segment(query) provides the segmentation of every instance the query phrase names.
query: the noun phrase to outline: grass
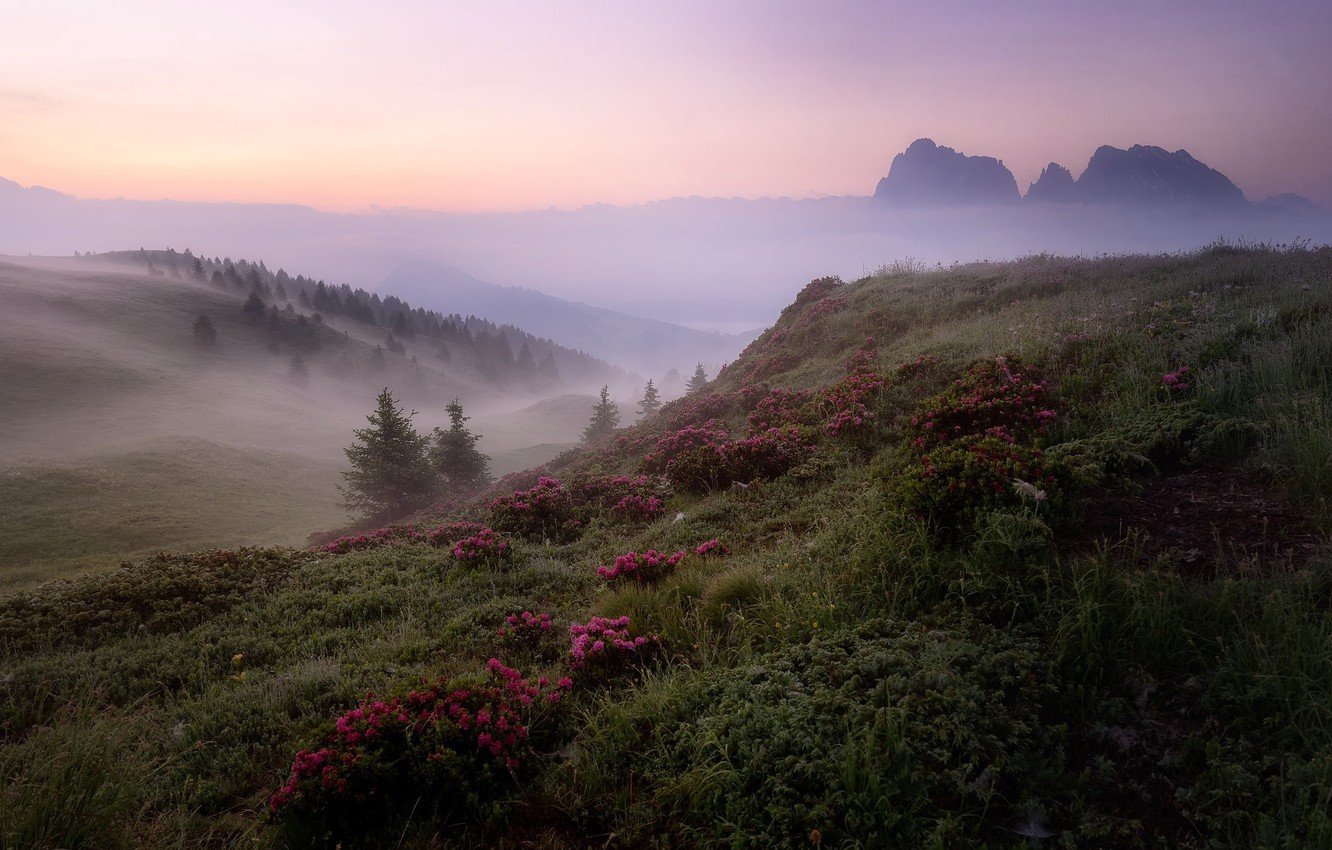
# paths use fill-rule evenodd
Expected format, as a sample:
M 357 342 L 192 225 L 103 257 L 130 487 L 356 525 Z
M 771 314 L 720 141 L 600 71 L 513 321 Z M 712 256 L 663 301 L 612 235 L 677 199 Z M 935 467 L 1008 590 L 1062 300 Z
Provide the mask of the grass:
M 0 846 L 304 846 L 265 813 L 265 799 L 283 780 L 294 756 L 366 692 L 387 693 L 431 676 L 465 674 L 504 651 L 494 630 L 517 610 L 549 611 L 561 627 L 594 614 L 630 614 L 636 630 L 661 636 L 651 661 L 600 681 L 579 680 L 564 713 L 499 803 L 465 823 L 406 817 L 334 838 L 344 846 L 659 847 L 1311 847 L 1332 845 L 1332 563 L 1325 550 L 1304 564 L 1187 573 L 1135 555 L 1133 535 L 1089 548 L 1066 544 L 1080 494 L 1093 485 L 1126 489 L 1181 468 L 1241 467 L 1254 485 L 1281 490 L 1326 535 L 1332 306 L 1332 251 L 1214 248 L 1186 257 L 1028 260 L 925 272 L 891 271 L 835 291 L 845 306 L 813 318 L 797 309 L 714 385 L 738 390 L 746 368 L 788 345 L 803 355 L 770 381 L 816 387 L 841 377 L 843 360 L 873 332 L 885 370 L 929 352 L 942 362 L 933 385 L 884 393 L 873 438 L 823 445 L 813 461 L 778 479 L 702 495 L 672 494 L 664 518 L 642 527 L 598 519 L 568 545 L 515 541 L 515 563 L 501 570 L 461 565 L 443 549 L 411 543 L 335 556 L 279 548 L 156 558 L 0 599 Z M 1050 370 L 1061 415 L 1044 448 L 1063 465 L 1063 508 L 1025 504 L 995 510 L 945 543 L 903 505 L 898 487 L 911 462 L 911 416 L 926 396 L 974 359 L 1016 350 Z M 630 549 L 680 550 L 717 536 L 733 550 L 725 559 L 692 559 L 654 585 L 603 586 L 593 568 Z M 639 455 L 612 449 L 561 458 L 557 471 L 632 472 Z M 1188 364 L 1192 388 L 1171 394 L 1160 376 Z M 544 657 L 531 673 L 562 670 Z
M 0 470 L 0 590 L 13 590 L 158 552 L 260 544 L 299 545 L 312 530 L 337 526 L 347 515 L 338 505 L 339 464 L 294 454 L 235 447 L 198 440 L 161 440 L 142 448 L 69 459 L 60 464 L 15 464 Z

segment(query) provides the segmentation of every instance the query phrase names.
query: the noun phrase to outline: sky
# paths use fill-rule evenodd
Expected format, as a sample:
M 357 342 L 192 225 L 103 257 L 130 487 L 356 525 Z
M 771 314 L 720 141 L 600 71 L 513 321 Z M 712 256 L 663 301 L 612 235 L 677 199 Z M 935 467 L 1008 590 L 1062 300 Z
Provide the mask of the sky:
M 0 0 L 0 177 L 87 197 L 295 203 L 336 211 L 407 207 L 466 212 L 578 207 L 594 203 L 629 204 L 685 195 L 737 197 L 869 195 L 897 152 L 919 137 L 1006 161 L 1023 189 L 1053 159 L 1079 173 L 1097 145 L 1181 147 L 1230 176 L 1253 199 L 1290 190 L 1332 203 L 1332 2 L 1024 2 L 873 2 L 869 0 L 563 0 L 559 3 L 311 0 L 200 2 L 157 0 Z

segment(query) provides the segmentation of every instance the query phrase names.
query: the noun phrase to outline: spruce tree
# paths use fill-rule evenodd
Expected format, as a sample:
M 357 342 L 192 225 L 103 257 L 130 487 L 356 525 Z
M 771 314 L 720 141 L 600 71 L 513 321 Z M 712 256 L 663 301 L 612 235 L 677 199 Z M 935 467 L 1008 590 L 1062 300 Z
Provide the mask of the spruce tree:
M 309 370 L 303 358 L 298 352 L 291 357 L 289 368 L 289 377 L 292 382 L 300 386 L 307 385 L 309 378 Z
M 446 430 L 436 428 L 434 432 L 434 443 L 430 455 L 432 467 L 438 472 L 447 491 L 452 495 L 460 495 L 476 491 L 490 482 L 490 458 L 475 447 L 482 435 L 473 433 L 464 426 L 469 417 L 465 416 L 460 401 L 456 399 L 445 407 L 450 420 L 450 427 Z
M 647 418 L 655 414 L 661 407 L 660 394 L 658 390 L 651 379 L 649 379 L 644 389 L 643 397 L 637 404 L 641 420 Z
M 686 394 L 691 395 L 695 394 L 703 390 L 709 381 L 703 364 L 701 362 L 697 364 L 695 372 L 688 381 L 686 385 Z
M 610 400 L 608 386 L 603 386 L 600 392 L 600 399 L 594 408 L 594 412 L 588 425 L 583 432 L 583 441 L 590 443 L 595 442 L 611 434 L 618 427 L 620 416 L 618 406 Z
M 257 292 L 251 292 L 242 308 L 242 313 L 250 323 L 254 323 L 263 318 L 266 312 L 266 306 L 264 302 Z
M 435 477 L 427 459 L 428 440 L 416 432 L 412 425 L 412 417 L 417 412 L 405 413 L 386 387 L 378 396 L 375 411 L 367 417 L 369 426 L 355 431 L 356 443 L 345 450 L 351 469 L 343 474 L 347 485 L 338 487 L 344 498 L 344 507 L 373 516 L 382 514 L 389 518 L 398 517 L 425 504 L 434 491 Z
M 197 343 L 204 346 L 210 347 L 216 344 L 217 336 L 216 328 L 209 318 L 205 314 L 201 314 L 194 320 L 192 328 L 194 337 Z

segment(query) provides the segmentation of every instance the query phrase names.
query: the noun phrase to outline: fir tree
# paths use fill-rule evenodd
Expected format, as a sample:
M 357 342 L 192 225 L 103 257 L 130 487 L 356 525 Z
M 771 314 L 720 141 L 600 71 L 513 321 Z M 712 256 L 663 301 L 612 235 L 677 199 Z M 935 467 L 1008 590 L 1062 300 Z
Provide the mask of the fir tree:
M 194 337 L 197 343 L 204 346 L 210 347 L 216 344 L 217 336 L 216 328 L 210 319 L 205 314 L 201 314 L 194 320 L 192 328 Z
M 264 302 L 257 292 L 251 292 L 242 308 L 242 313 L 248 322 L 253 323 L 257 322 L 264 317 L 266 310 L 266 306 Z
M 583 432 L 583 441 L 590 443 L 595 442 L 611 434 L 618 427 L 620 416 L 618 406 L 610 400 L 608 386 L 603 386 L 600 392 L 600 399 L 594 408 L 594 412 L 589 424 Z
M 518 370 L 525 374 L 531 374 L 536 372 L 537 366 L 535 359 L 528 343 L 524 341 L 520 349 L 516 359 L 516 366 Z
M 201 281 L 205 279 L 204 267 L 201 260 L 196 256 L 191 263 L 191 274 L 194 279 Z
M 460 401 L 456 399 L 445 407 L 450 420 L 450 427 L 446 430 L 436 428 L 434 432 L 434 444 L 430 455 L 432 466 L 440 474 L 444 486 L 451 495 L 460 495 L 476 491 L 490 482 L 490 458 L 475 447 L 482 435 L 473 433 L 464 426 L 469 417 L 465 416 Z
M 356 443 L 344 451 L 352 468 L 343 474 L 347 484 L 339 487 L 346 508 L 372 515 L 385 514 L 389 518 L 400 516 L 425 504 L 433 492 L 435 478 L 427 457 L 428 440 L 417 433 L 411 424 L 414 412 L 407 414 L 399 405 L 386 387 L 378 396 L 376 410 L 367 417 L 369 426 L 355 431 Z
M 643 397 L 638 403 L 638 407 L 640 418 L 643 419 L 653 416 L 661 407 L 660 394 L 658 390 L 651 379 L 649 379 L 644 389 Z
M 298 352 L 291 357 L 288 373 L 289 379 L 299 386 L 305 386 L 309 380 L 309 371 L 304 359 Z
M 686 384 L 686 394 L 691 395 L 695 394 L 703 390 L 709 381 L 703 364 L 699 362 L 694 373 Z
M 538 367 L 539 373 L 544 377 L 554 381 L 559 381 L 559 370 L 553 352 L 548 350 L 542 359 Z

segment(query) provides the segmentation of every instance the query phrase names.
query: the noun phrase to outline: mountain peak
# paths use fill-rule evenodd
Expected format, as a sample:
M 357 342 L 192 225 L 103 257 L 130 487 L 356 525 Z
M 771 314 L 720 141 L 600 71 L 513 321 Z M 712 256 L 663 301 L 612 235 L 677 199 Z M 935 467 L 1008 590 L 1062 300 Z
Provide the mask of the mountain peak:
M 1228 177 L 1196 159 L 1184 149 L 1171 152 L 1157 146 L 1135 144 L 1126 150 L 1107 145 L 1097 148 L 1077 183 L 1078 199 L 1095 203 L 1116 203 L 1140 205 L 1183 204 L 1222 206 L 1246 203 L 1243 193 Z
M 874 195 L 876 200 L 905 205 L 1000 203 L 1016 201 L 1020 198 L 1014 177 L 999 159 L 983 156 L 968 156 L 949 147 L 939 146 L 931 138 L 916 139 L 905 151 L 894 157 L 888 175 L 878 182 Z
M 1024 199 L 1033 201 L 1068 202 L 1077 200 L 1076 184 L 1070 170 L 1057 162 L 1050 162 L 1042 171 L 1037 180 L 1030 185 Z

